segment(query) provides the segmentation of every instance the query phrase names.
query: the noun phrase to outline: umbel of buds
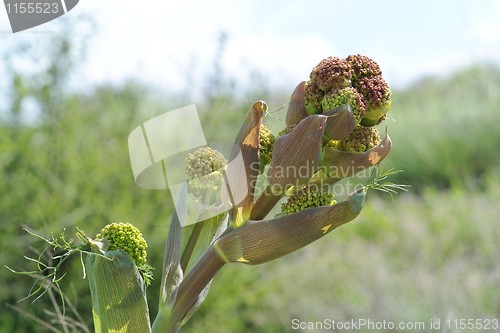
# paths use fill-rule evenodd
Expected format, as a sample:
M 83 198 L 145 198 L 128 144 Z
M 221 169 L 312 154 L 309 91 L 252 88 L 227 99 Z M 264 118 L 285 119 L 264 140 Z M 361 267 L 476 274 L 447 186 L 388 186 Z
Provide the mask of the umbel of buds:
M 224 170 L 227 164 L 227 161 L 221 153 L 209 147 L 198 148 L 194 153 L 188 155 L 186 159 L 186 173 L 189 180 L 195 179 L 209 174 L 215 172 L 220 172 Z
M 309 81 L 305 85 L 304 100 L 308 114 L 322 114 L 345 104 L 350 104 L 357 124 L 361 123 L 364 126 L 372 126 L 378 124 L 389 110 L 391 105 L 391 92 L 387 83 L 383 78 L 379 65 L 370 58 L 359 55 L 351 55 L 344 59 L 336 57 L 329 57 L 321 61 L 311 72 Z
M 275 141 L 275 138 L 271 131 L 262 123 L 260 130 L 259 145 L 259 155 L 261 166 L 264 166 L 270 164 L 272 157 L 272 153 Z
M 365 152 L 371 149 L 380 144 L 381 140 L 378 129 L 374 127 L 364 127 L 358 125 L 346 138 L 339 140 L 331 140 L 328 142 L 328 146 L 343 151 L 356 153 L 360 153 Z
M 317 191 L 319 192 L 309 191 L 302 191 L 295 194 L 288 198 L 287 202 L 282 204 L 281 209 L 282 213 L 286 214 L 290 214 L 302 211 L 306 209 L 314 207 L 329 206 L 336 204 L 333 194 L 329 192 L 325 192 Z
M 129 223 L 111 223 L 104 227 L 96 237 L 97 240 L 107 240 L 109 243 L 108 251 L 117 250 L 122 250 L 128 254 L 137 266 L 139 266 L 147 263 L 147 244 L 140 231 L 136 227 Z
M 209 147 L 202 147 L 187 156 L 185 163 L 185 170 L 188 183 L 188 189 L 190 194 L 194 196 L 197 200 L 203 200 L 207 202 L 217 203 L 222 184 L 224 176 L 223 176 L 227 163 L 227 161 L 222 154 L 218 151 Z

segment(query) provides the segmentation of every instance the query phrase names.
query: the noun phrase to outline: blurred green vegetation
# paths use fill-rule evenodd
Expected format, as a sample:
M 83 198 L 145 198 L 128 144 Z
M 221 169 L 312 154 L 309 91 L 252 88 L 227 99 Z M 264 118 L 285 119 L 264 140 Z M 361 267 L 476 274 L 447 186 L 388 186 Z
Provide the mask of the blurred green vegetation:
M 289 332 L 292 318 L 308 321 L 358 319 L 429 322 L 431 318 L 500 318 L 500 227 L 496 221 L 500 211 L 499 153 L 500 131 L 496 125 L 500 120 L 500 69 L 490 65 L 478 65 L 460 71 L 446 78 L 427 78 L 402 91 L 394 91 L 393 107 L 385 124 L 394 142 L 394 149 L 384 166 L 405 170 L 397 181 L 412 185 L 412 192 L 393 199 L 370 193 L 365 209 L 358 219 L 316 243 L 285 258 L 260 266 L 232 265 L 224 268 L 213 284 L 208 298 L 186 328 L 186 332 Z M 135 186 L 129 164 L 127 138 L 132 129 L 151 117 L 193 102 L 187 94 L 170 96 L 142 84 L 131 82 L 118 86 L 97 86 L 85 92 L 68 91 L 64 88 L 74 62 L 70 42 L 62 36 L 51 45 L 52 52 L 36 73 L 21 73 L 12 65 L 8 78 L 8 97 L 0 103 L 0 263 L 19 270 L 34 269 L 22 256 L 35 257 L 43 245 L 21 229 L 27 227 L 43 235 L 58 234 L 65 228 L 70 236 L 77 226 L 93 236 L 106 224 L 113 221 L 131 222 L 141 229 L 149 244 L 150 262 L 156 269 L 154 282 L 149 291 L 151 314 L 155 315 L 163 252 L 172 205 L 168 193 L 141 189 Z M 255 99 L 269 100 L 272 111 L 288 101 L 286 94 L 266 91 L 264 78 L 256 74 L 256 85 L 242 93 L 218 70 L 207 81 L 204 99 L 197 104 L 208 141 L 232 141 L 247 110 Z M 26 311 L 61 329 L 55 321 L 54 300 L 45 297 L 32 304 L 28 301 L 15 303 L 30 291 L 34 279 L 13 274 L 0 266 L 0 332 L 48 332 L 47 328 L 18 312 Z M 83 279 L 79 263 L 75 261 L 63 283 L 63 288 L 85 322 L 92 332 L 91 309 L 87 281 Z M 279 130 L 285 115 L 282 110 L 264 119 L 271 129 Z M 67 331 L 86 331 L 69 327 Z M 77 316 L 68 309 L 68 316 Z
M 404 176 L 414 187 L 435 186 L 442 189 L 457 185 L 482 186 L 486 174 L 500 171 L 500 156 L 497 152 L 500 141 L 500 131 L 497 126 L 500 116 L 498 109 L 500 102 L 500 69 L 492 65 L 476 65 L 462 70 L 446 78 L 430 78 L 424 79 L 405 91 L 395 91 L 391 117 L 396 121 L 394 123 L 386 122 L 389 133 L 394 140 L 394 149 L 389 157 L 390 163 L 396 167 L 404 169 Z

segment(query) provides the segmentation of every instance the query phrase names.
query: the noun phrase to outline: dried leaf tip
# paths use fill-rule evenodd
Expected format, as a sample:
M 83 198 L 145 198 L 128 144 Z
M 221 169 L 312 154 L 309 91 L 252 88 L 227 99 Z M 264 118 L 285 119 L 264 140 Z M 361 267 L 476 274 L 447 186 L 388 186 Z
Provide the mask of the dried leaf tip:
M 262 114 L 266 114 L 268 110 L 268 106 L 267 105 L 264 101 L 260 100 L 257 101 L 253 103 L 252 109 L 257 112 Z

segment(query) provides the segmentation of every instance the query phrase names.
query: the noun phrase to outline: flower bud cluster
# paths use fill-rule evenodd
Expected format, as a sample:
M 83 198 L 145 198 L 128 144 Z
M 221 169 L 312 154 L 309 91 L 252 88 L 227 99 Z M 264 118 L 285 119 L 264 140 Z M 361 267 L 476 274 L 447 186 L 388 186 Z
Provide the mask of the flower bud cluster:
M 227 161 L 221 153 L 209 147 L 203 147 L 198 149 L 193 153 L 188 155 L 185 162 L 186 173 L 188 180 L 195 179 L 209 174 L 213 172 L 219 171 L 223 171 L 227 164 Z
M 187 177 L 189 193 L 198 199 L 211 200 L 214 195 L 220 191 L 223 179 L 223 173 L 227 165 L 227 161 L 221 153 L 209 147 L 202 147 L 187 156 L 185 163 L 185 169 Z
M 108 250 L 122 250 L 128 254 L 133 260 L 137 266 L 140 266 L 146 264 L 147 258 L 147 244 L 140 231 L 130 223 L 112 223 L 105 226 L 100 233 L 96 235 L 96 239 L 105 240 L 109 241 L 109 246 Z
M 361 153 L 373 148 L 378 145 L 381 141 L 380 135 L 378 130 L 374 127 L 364 127 L 358 125 L 350 134 L 349 136 L 341 140 L 336 141 L 332 140 L 329 141 L 327 146 L 332 147 L 338 150 L 349 152 Z
M 317 114 L 322 113 L 323 108 L 322 103 L 325 93 L 324 91 L 319 88 L 317 84 L 312 81 L 307 81 L 305 85 L 304 92 L 304 97 L 305 105 L 307 113 L 312 114 Z
M 323 110 L 329 110 L 334 109 L 340 106 L 347 104 L 351 105 L 356 123 L 359 124 L 366 110 L 363 96 L 353 87 L 348 87 L 335 91 L 331 91 L 326 94 L 321 103 Z
M 328 192 L 307 192 L 301 191 L 288 198 L 287 202 L 282 204 L 281 209 L 282 213 L 286 214 L 290 214 L 301 211 L 305 209 L 310 208 L 324 206 L 330 206 L 336 204 L 333 194 Z
M 275 141 L 275 137 L 267 127 L 263 123 L 260 128 L 259 149 L 259 155 L 261 164 L 266 165 L 270 163 L 272 159 L 272 153 Z
M 378 124 L 389 110 L 392 102 L 391 93 L 385 80 L 380 76 L 376 76 L 372 77 L 366 77 L 359 80 L 356 85 L 358 91 L 363 95 L 367 111 L 365 115 L 365 119 L 366 123 L 361 124 L 366 126 Z
M 372 77 L 382 75 L 382 72 L 378 64 L 370 58 L 368 57 L 357 54 L 358 55 L 349 55 L 345 60 L 350 64 L 353 71 L 353 75 L 352 79 L 354 84 L 361 79 L 367 77 Z
M 387 83 L 383 78 L 379 65 L 367 56 L 358 55 L 351 55 L 344 59 L 336 57 L 329 57 L 321 61 L 310 73 L 310 80 L 305 84 L 304 97 L 306 109 L 309 114 L 320 114 L 345 104 L 350 104 L 355 117 L 356 123 L 365 126 L 373 126 L 382 120 L 391 107 L 391 92 Z
M 325 92 L 332 90 L 337 90 L 349 86 L 351 83 L 351 78 L 353 74 L 353 71 L 350 63 L 344 59 L 336 57 L 328 57 L 320 62 L 316 67 L 314 67 L 310 74 L 311 81 L 321 90 Z

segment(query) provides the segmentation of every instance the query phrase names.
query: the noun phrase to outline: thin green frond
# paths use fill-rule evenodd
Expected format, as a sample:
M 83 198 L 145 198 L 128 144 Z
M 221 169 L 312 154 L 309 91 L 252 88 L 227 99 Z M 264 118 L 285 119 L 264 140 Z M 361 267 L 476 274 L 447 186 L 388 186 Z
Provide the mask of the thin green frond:
M 372 180 L 365 186 L 366 191 L 371 190 L 377 190 L 388 194 L 392 197 L 402 191 L 408 191 L 410 185 L 401 184 L 397 184 L 389 181 L 385 181 L 388 177 L 394 175 L 398 174 L 402 172 L 402 170 L 398 170 L 392 169 L 385 170 L 375 167 L 373 171 L 371 176 Z

